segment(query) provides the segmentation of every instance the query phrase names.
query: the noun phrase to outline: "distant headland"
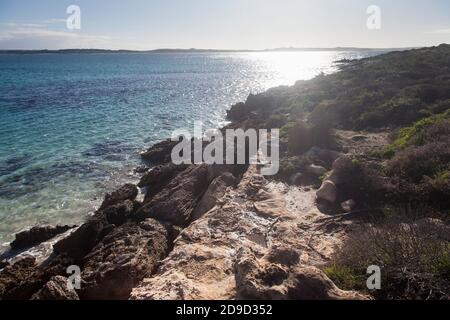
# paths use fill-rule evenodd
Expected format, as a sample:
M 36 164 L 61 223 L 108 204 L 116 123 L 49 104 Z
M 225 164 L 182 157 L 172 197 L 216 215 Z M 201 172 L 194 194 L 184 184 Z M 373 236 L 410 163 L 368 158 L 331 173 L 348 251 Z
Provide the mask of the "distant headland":
M 409 50 L 414 48 L 369 48 L 347 47 L 323 48 L 307 48 L 281 47 L 283 48 L 278 48 L 258 50 L 254 50 L 244 49 L 240 50 L 220 49 L 198 49 L 194 48 L 186 49 L 172 49 L 166 48 L 150 50 L 122 50 L 100 49 L 63 49 L 51 50 L 47 49 L 37 50 L 15 50 L 17 49 L 0 50 L 0 54 L 84 54 L 107 53 L 135 53 L 139 54 L 146 53 L 214 53 L 251 52 L 295 52 L 340 51 L 374 51 L 385 50 L 390 51 Z

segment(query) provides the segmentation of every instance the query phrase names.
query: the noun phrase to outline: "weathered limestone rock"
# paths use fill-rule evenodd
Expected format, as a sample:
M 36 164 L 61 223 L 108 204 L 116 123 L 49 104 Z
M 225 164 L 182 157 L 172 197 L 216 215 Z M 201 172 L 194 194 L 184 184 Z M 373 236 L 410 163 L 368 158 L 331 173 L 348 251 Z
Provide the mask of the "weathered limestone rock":
M 0 300 L 5 298 L 5 294 L 9 291 L 19 286 L 21 282 L 29 278 L 34 271 L 34 269 L 36 266 L 36 261 L 34 257 L 26 257 L 22 259 L 11 265 L 7 265 L 0 273 Z
M 143 188 L 143 187 L 147 188 L 146 193 L 146 200 L 150 199 L 156 194 L 162 190 L 164 186 L 166 186 L 175 175 L 187 168 L 187 165 L 176 165 L 172 163 L 168 163 L 156 167 L 151 170 L 143 176 L 138 184 L 138 187 Z
M 37 293 L 53 276 L 60 275 L 66 275 L 67 267 L 74 264 L 73 260 L 63 256 L 52 256 L 40 264 L 36 264 L 36 259 L 33 257 L 24 257 L 10 265 L 10 270 L 15 274 L 20 274 L 18 281 L 14 282 L 14 285 L 7 290 L 2 294 L 0 294 L 0 299 L 9 300 L 26 300 L 31 298 L 33 294 Z M 2 278 L 5 270 L 0 273 L 0 278 Z M 7 277 L 12 272 L 6 272 Z M 26 265 L 24 268 L 23 264 L 24 259 Z
M 281 193 L 258 174 L 256 168 L 251 166 L 236 188 L 228 188 L 222 200 L 212 209 L 184 229 L 174 243 L 174 249 L 161 263 L 156 274 L 146 278 L 132 290 L 130 299 L 185 299 L 189 300 L 202 299 L 338 299 L 365 298 L 354 293 L 341 291 L 319 270 L 311 267 L 320 267 L 327 264 L 346 237 L 346 233 L 348 222 L 337 222 L 329 223 L 326 216 L 318 211 L 308 192 L 308 206 L 303 205 L 305 212 L 291 211 L 287 209 L 284 199 L 296 193 L 288 191 Z M 298 192 L 299 196 L 303 196 L 303 192 Z
M 158 164 L 163 163 L 170 162 L 171 158 L 171 152 L 173 148 L 179 142 L 169 140 L 165 140 L 161 142 L 154 145 L 148 150 L 140 155 L 145 160 L 150 162 L 154 164 Z
M 148 219 L 139 223 L 128 223 L 117 228 L 110 233 L 98 244 L 93 249 L 84 259 L 82 277 L 83 282 L 80 297 L 83 299 L 127 299 L 133 287 L 137 285 L 145 276 L 149 276 L 155 269 L 158 261 L 164 257 L 169 248 L 169 232 L 165 226 L 153 219 Z
M 300 255 L 292 249 L 284 249 L 284 255 L 289 252 L 288 259 L 271 259 L 266 256 L 261 259 L 256 258 L 254 254 L 250 253 L 245 253 L 240 256 L 236 266 L 237 298 L 249 300 L 328 300 L 366 299 L 366 297 L 355 292 L 348 292 L 338 289 L 334 284 L 322 271 L 315 267 L 309 266 L 303 266 L 297 263 L 300 261 Z M 280 256 L 276 252 L 275 257 Z
M 164 187 L 162 191 L 155 195 L 150 201 L 145 203 L 136 213 L 137 217 L 142 218 L 153 218 L 160 221 L 165 221 L 178 226 L 185 226 L 190 222 L 194 209 L 208 187 L 210 182 L 207 165 L 204 164 L 200 165 L 193 165 L 173 178 L 168 185 Z
M 104 215 L 105 215 L 108 222 L 117 226 L 122 224 L 126 222 L 128 218 L 130 218 L 135 210 L 135 203 L 130 200 L 124 200 L 126 201 L 107 207 L 104 211 Z
M 32 227 L 31 229 L 22 231 L 15 235 L 15 239 L 10 245 L 12 249 L 17 250 L 27 248 L 38 244 L 48 240 L 54 237 L 59 234 L 63 233 L 70 229 L 76 226 L 53 226 L 47 225 L 49 226 L 40 226 Z
M 139 205 L 135 200 L 139 191 L 135 185 L 127 184 L 110 194 L 107 194 L 99 210 L 82 225 L 69 235 L 53 245 L 55 254 L 66 254 L 76 260 L 80 260 L 101 240 L 118 225 L 125 223 L 135 212 L 138 209 Z
M 104 213 L 102 212 L 97 212 L 94 216 L 89 218 L 86 222 L 70 234 L 53 245 L 54 252 L 57 254 L 65 254 L 77 260 L 81 259 L 85 255 L 107 234 L 114 229 L 114 225 L 108 222 Z
M 30 300 L 79 300 L 78 294 L 72 286 L 68 285 L 68 279 L 62 276 L 55 276 L 50 279 L 44 286 L 44 287 L 32 296 Z
M 195 209 L 191 218 L 195 221 L 210 210 L 219 203 L 221 199 L 225 194 L 227 187 L 231 186 L 237 183 L 237 179 L 230 173 L 224 173 L 212 181 L 210 185 Z
M 310 267 L 301 267 L 297 268 L 292 272 L 288 289 L 288 298 L 295 300 L 367 300 L 368 297 L 353 291 L 344 291 L 338 288 L 322 271 L 317 268 L 309 266 Z
M 224 198 L 224 204 L 216 207 L 208 212 L 181 232 L 174 245 L 174 249 L 162 263 L 155 275 L 145 279 L 132 291 L 131 299 L 231 299 L 235 297 L 235 256 L 240 247 L 249 247 L 263 251 L 267 244 L 266 234 L 276 219 L 266 214 L 262 215 L 257 212 L 249 199 L 260 200 L 267 200 L 267 194 L 258 193 L 266 182 L 263 178 L 256 174 L 254 167 L 250 173 L 246 174 L 236 189 L 229 188 Z
M 134 201 L 136 198 L 139 192 L 136 186 L 131 184 L 126 184 L 114 192 L 111 193 L 106 195 L 104 200 L 99 210 L 101 211 L 102 210 L 112 205 L 113 205 L 117 204 L 126 200 L 129 200 Z

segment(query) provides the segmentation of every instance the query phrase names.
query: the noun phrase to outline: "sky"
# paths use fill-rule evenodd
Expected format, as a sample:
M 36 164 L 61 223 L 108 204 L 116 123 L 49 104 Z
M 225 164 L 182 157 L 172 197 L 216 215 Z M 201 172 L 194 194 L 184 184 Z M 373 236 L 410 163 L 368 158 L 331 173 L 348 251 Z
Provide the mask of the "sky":
M 0 49 L 44 49 L 89 48 L 145 50 L 162 48 L 257 49 L 288 47 L 360 47 L 383 48 L 431 46 L 450 42 L 450 0 L 247 0 L 60 0 L 0 0 Z M 66 20 L 70 15 L 65 12 L 70 5 L 78 5 L 81 11 L 81 29 L 71 30 L 67 28 Z M 367 8 L 372 4 L 380 7 L 380 29 L 368 29 L 367 24 L 368 17 Z

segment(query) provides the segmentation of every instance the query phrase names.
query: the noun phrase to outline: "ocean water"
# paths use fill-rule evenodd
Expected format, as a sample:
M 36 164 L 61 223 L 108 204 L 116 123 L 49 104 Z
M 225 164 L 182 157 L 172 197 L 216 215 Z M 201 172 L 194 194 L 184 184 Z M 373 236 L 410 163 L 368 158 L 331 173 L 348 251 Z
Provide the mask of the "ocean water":
M 175 128 L 192 128 L 194 121 L 203 121 L 206 127 L 215 128 L 223 123 L 227 109 L 234 103 L 245 100 L 249 93 L 257 93 L 278 85 L 292 85 L 297 80 L 309 79 L 321 73 L 336 72 L 337 66 L 334 61 L 345 58 L 359 58 L 375 54 L 371 52 L 266 52 L 260 53 L 128 54 L 86 54 L 0 55 L 0 252 L 13 237 L 14 233 L 32 225 L 50 223 L 79 223 L 99 205 L 103 194 L 126 182 L 134 182 L 138 179 L 132 169 L 142 163 L 138 154 L 144 149 L 169 136 Z

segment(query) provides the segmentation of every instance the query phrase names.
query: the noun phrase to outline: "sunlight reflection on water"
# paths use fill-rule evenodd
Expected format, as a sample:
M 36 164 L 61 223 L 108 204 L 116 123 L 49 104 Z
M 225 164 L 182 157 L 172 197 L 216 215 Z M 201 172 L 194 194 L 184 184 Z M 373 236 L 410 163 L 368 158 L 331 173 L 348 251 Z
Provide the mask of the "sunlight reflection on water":
M 333 72 L 338 67 L 332 62 L 344 58 L 352 59 L 373 54 L 361 52 L 262 52 L 252 53 L 165 54 L 19 55 L 0 55 L 0 178 L 0 244 L 12 240 L 12 234 L 25 227 L 41 223 L 78 223 L 98 205 L 104 193 L 131 179 L 136 179 L 131 170 L 140 163 L 139 153 L 141 149 L 169 136 L 174 129 L 191 128 L 194 121 L 203 121 L 206 127 L 218 127 L 225 119 L 226 110 L 234 103 L 245 100 L 248 94 L 261 92 L 271 87 L 282 85 L 292 85 L 298 80 L 310 79 L 319 74 Z

